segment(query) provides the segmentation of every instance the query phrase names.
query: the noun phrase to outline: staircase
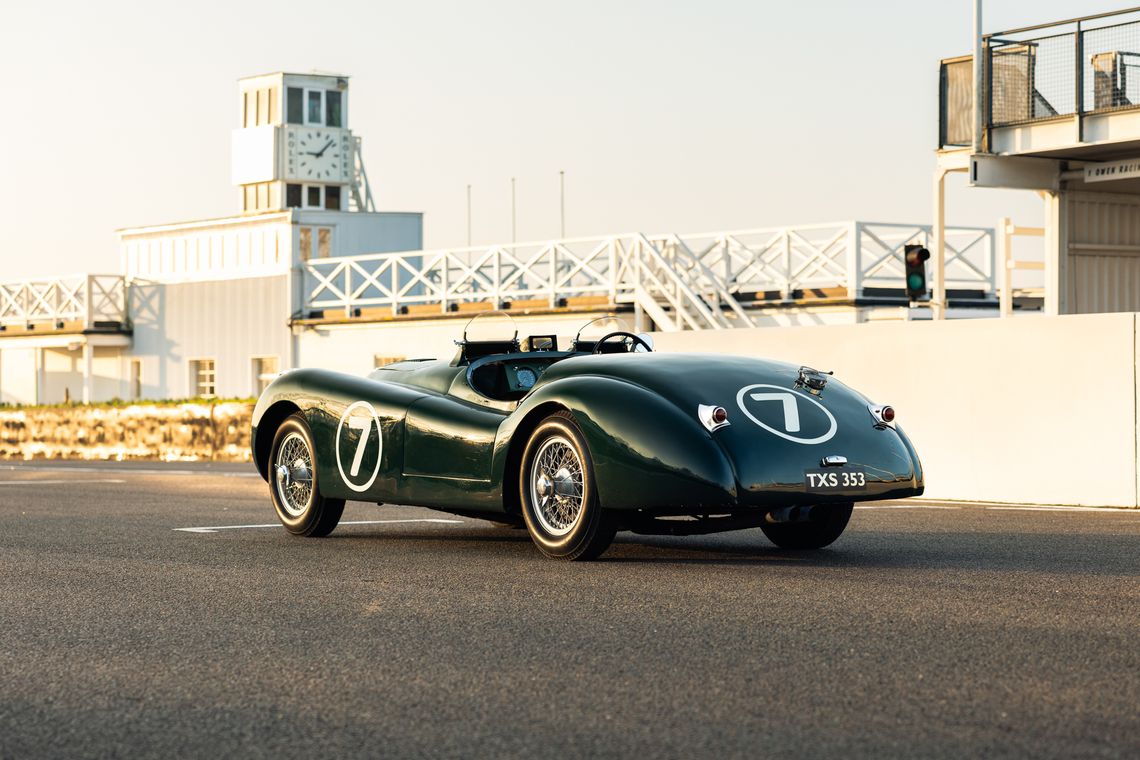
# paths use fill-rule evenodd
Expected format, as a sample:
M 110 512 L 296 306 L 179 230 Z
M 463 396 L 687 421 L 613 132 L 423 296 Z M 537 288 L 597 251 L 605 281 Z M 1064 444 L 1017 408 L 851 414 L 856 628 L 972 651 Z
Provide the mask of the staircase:
M 652 240 L 639 234 L 633 244 L 633 265 L 630 270 L 632 280 L 625 296 L 618 299 L 633 303 L 645 311 L 661 331 L 714 329 L 755 325 L 742 306 L 719 279 L 693 253 L 680 237 L 673 235 Z

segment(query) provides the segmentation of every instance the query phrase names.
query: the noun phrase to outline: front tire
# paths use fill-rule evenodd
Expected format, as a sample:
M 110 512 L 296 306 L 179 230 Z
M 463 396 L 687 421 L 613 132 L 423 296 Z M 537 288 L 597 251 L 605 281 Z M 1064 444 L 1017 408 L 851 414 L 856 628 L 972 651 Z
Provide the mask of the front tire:
M 847 526 L 853 510 L 853 504 L 839 504 L 814 507 L 812 518 L 803 522 L 775 523 L 762 523 L 760 527 L 768 539 L 777 546 L 783 549 L 800 550 L 810 550 L 819 549 L 829 545 L 839 538 Z
M 295 535 L 314 537 L 328 536 L 335 528 L 341 517 L 345 504 L 344 499 L 329 499 L 320 492 L 313 439 L 307 423 L 301 414 L 294 414 L 285 420 L 275 433 L 269 461 L 269 482 L 271 497 L 277 516 L 287 531 Z
M 543 420 L 531 435 L 524 452 L 520 474 L 520 493 L 523 515 L 530 537 L 546 557 L 570 560 L 591 560 L 601 555 L 612 542 L 616 531 L 615 520 L 601 508 L 591 459 L 584 435 L 568 412 L 558 412 Z

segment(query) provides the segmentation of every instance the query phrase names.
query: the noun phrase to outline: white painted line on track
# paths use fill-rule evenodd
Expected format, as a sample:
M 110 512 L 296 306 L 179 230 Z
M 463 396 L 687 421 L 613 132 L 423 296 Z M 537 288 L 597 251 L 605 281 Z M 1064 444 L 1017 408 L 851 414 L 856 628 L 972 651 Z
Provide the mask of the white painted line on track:
M 1108 512 L 1122 514 L 1140 514 L 1140 511 L 1130 508 L 1068 506 L 1067 506 L 987 506 L 983 509 L 1005 511 L 1034 511 L 1057 512 Z
M 53 485 L 83 483 L 104 483 L 121 484 L 127 482 L 122 479 L 109 479 L 111 478 L 97 479 L 81 478 L 79 479 L 42 479 L 10 480 L 0 481 L 0 486 L 37 485 Z
M 363 525 L 409 523 L 428 523 L 461 524 L 464 520 L 433 518 L 371 520 L 361 521 L 342 521 L 338 525 Z M 282 527 L 280 523 L 272 523 L 270 524 L 256 524 L 176 528 L 172 530 L 193 533 L 212 533 L 222 530 L 265 528 L 277 528 Z
M 1026 505 L 1022 506 L 972 503 L 965 502 L 958 504 L 933 504 L 925 503 L 903 504 L 868 504 L 856 505 L 854 509 L 887 510 L 968 510 L 991 511 L 1027 511 L 1064 513 L 1069 512 L 1093 512 L 1140 515 L 1140 510 L 1124 507 L 1096 507 L 1053 505 Z
M 923 509 L 946 510 L 958 510 L 963 507 L 956 506 L 928 505 L 922 504 L 909 504 L 891 505 L 855 505 L 855 509 L 893 510 L 902 509 Z
M 256 472 L 234 472 L 205 469 L 198 470 L 186 469 L 132 468 L 101 466 L 82 467 L 40 466 L 25 467 L 8 465 L 0 466 L 0 470 L 27 472 L 47 471 L 54 472 L 93 472 L 125 474 L 168 475 L 208 475 L 226 477 L 261 478 L 260 474 Z

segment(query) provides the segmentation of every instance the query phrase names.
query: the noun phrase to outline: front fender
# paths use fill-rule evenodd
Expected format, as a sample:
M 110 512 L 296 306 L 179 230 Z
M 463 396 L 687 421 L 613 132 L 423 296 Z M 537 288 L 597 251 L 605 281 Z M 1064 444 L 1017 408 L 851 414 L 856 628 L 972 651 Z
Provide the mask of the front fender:
M 314 437 L 317 472 L 325 495 L 335 498 L 371 500 L 389 500 L 396 493 L 402 469 L 404 420 L 409 404 L 426 394 L 416 389 L 320 369 L 296 369 L 281 375 L 263 393 L 256 404 L 251 421 L 251 447 L 261 475 L 267 477 L 266 465 L 272 437 L 279 423 L 293 411 L 301 411 Z M 369 403 L 377 415 L 381 428 L 377 433 L 380 444 L 369 448 L 362 463 L 363 471 L 375 470 L 377 476 L 367 491 L 356 491 L 347 486 L 336 461 L 335 444 L 338 427 L 346 409 L 352 404 L 361 401 Z M 376 464 L 377 453 L 382 459 Z
M 589 446 L 602 505 L 608 509 L 675 509 L 680 512 L 702 509 L 729 508 L 736 504 L 736 479 L 727 458 L 698 421 L 648 389 L 626 381 L 608 377 L 569 377 L 546 384 L 527 397 L 500 429 L 493 463 L 493 481 L 503 483 L 504 490 L 518 487 L 517 474 L 509 468 L 521 459 L 521 451 L 533 426 L 555 406 L 569 410 L 583 432 Z

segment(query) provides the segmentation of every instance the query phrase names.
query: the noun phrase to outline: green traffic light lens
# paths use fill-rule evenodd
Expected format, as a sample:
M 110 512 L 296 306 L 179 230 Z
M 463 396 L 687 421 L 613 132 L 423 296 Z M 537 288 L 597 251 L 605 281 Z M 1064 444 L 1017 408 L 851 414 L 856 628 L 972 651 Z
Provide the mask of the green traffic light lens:
M 914 290 L 923 289 L 925 284 L 923 276 L 916 274 L 910 274 L 907 279 L 909 289 Z

